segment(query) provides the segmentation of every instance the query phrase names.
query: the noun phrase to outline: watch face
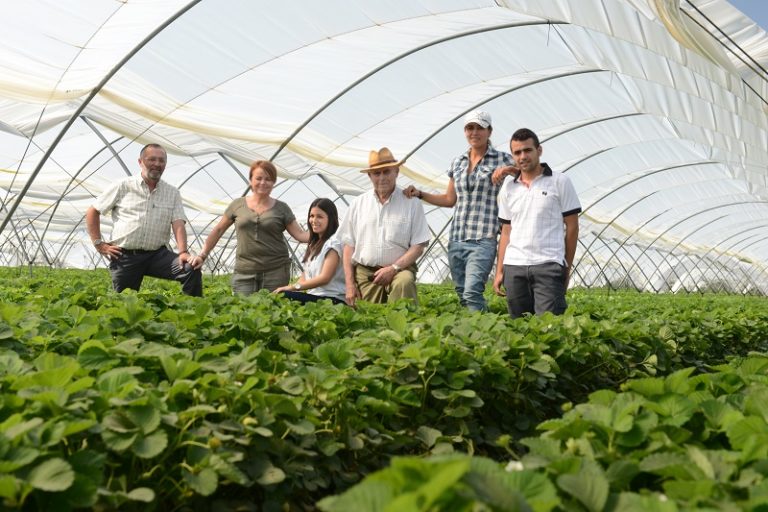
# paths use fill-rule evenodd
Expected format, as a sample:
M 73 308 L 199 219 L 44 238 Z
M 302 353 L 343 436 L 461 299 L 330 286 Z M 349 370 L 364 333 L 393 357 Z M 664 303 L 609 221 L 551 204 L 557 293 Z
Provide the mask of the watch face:
M 295 283 L 297 284 L 294 284 L 294 289 L 297 290 L 301 290 L 301 285 L 299 283 Z

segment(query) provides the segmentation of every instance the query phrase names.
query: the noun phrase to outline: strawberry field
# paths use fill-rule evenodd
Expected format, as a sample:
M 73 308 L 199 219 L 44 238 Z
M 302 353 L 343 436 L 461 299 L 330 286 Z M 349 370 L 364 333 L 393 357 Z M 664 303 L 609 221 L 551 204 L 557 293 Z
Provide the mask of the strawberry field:
M 761 510 L 768 505 L 768 358 L 768 309 L 764 298 L 705 295 L 651 295 L 597 291 L 570 291 L 567 315 L 510 320 L 500 299 L 493 298 L 491 314 L 471 314 L 461 309 L 450 287 L 422 287 L 420 307 L 363 305 L 356 310 L 323 302 L 302 306 L 265 293 L 246 298 L 231 296 L 226 278 L 207 279 L 205 299 L 182 297 L 175 285 L 150 280 L 140 293 L 112 294 L 106 272 L 0 269 L 0 495 L 4 509 L 57 510 L 345 510 Z

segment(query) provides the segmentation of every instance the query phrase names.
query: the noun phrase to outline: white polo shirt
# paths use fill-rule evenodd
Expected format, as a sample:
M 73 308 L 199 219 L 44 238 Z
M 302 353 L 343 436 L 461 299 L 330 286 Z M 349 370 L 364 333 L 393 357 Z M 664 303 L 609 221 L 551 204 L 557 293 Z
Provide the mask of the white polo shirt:
M 355 198 L 351 204 L 338 231 L 338 235 L 344 244 L 354 247 L 353 261 L 358 264 L 374 267 L 391 265 L 412 246 L 428 242 L 430 238 L 429 230 L 421 201 L 413 198 L 407 198 L 400 188 L 396 188 L 385 203 L 381 203 L 373 190 L 367 192 Z
M 111 213 L 113 228 L 109 242 L 126 249 L 138 249 L 153 250 L 169 244 L 172 222 L 176 220 L 186 221 L 181 197 L 177 188 L 161 180 L 151 193 L 141 175 L 136 175 L 117 182 L 104 191 L 93 204 L 94 208 L 102 214 Z
M 507 177 L 503 184 L 498 196 L 500 221 L 511 225 L 509 244 L 506 248 L 504 259 L 504 265 L 535 265 L 550 262 L 565 264 L 565 238 L 564 217 L 581 212 L 580 202 L 569 178 L 560 172 L 553 172 L 547 164 L 543 163 L 544 172 L 532 181 L 529 188 L 519 180 L 519 175 Z

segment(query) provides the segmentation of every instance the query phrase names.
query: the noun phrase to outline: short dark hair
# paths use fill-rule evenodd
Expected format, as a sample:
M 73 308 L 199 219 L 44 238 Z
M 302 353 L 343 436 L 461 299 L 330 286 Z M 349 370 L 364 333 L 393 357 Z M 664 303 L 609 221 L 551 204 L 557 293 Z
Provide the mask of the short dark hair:
M 522 142 L 527 140 L 532 139 L 535 147 L 540 147 L 540 142 L 538 136 L 531 130 L 527 128 L 522 128 L 515 131 L 511 137 L 510 142 L 513 141 Z
M 259 168 L 263 170 L 267 174 L 271 181 L 276 182 L 277 178 L 277 170 L 273 163 L 269 161 L 263 160 L 259 160 L 252 163 L 250 167 L 249 176 L 249 180 L 252 179 L 252 175 L 255 169 Z
M 167 156 L 167 152 L 164 147 L 159 144 L 155 143 L 151 143 L 146 145 L 141 149 L 140 154 L 140 158 L 143 158 L 147 149 L 159 149 L 163 151 Z

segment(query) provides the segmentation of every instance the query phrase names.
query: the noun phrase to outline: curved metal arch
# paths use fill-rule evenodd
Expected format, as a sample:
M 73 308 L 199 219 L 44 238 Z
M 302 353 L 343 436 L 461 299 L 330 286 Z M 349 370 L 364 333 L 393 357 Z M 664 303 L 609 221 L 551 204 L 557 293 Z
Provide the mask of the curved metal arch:
M 716 245 L 707 250 L 701 257 L 702 260 L 708 263 L 705 270 L 707 271 L 715 265 L 721 256 L 730 252 L 732 248 L 746 241 L 755 236 L 759 236 L 759 233 L 738 240 L 729 246 L 718 252 L 718 254 L 713 258 L 709 256 L 715 249 L 718 246 Z M 742 235 L 750 231 L 767 227 L 768 223 L 765 223 L 745 229 L 733 234 L 729 237 L 718 243 L 719 244 L 731 239 Z M 764 237 L 768 239 L 768 236 Z
M 686 217 L 679 220 L 671 225 L 650 242 L 643 251 L 643 254 L 649 248 L 650 248 L 659 240 L 670 231 L 684 222 L 704 213 L 709 213 L 716 210 L 733 206 L 748 204 L 768 204 L 768 200 L 756 200 L 752 201 L 741 201 L 722 204 L 698 211 Z M 635 261 L 630 269 L 630 270 L 636 265 Z
M 614 115 L 612 116 L 608 116 L 592 120 L 572 126 L 562 131 L 540 140 L 540 143 L 543 144 L 568 133 L 577 130 L 596 124 L 624 118 L 639 116 L 650 116 L 659 117 L 647 112 L 629 112 L 627 113 Z
M 542 83 L 562 78 L 586 74 L 610 72 L 606 70 L 593 68 L 590 68 L 566 73 L 561 73 L 549 76 L 506 89 L 505 90 L 486 98 L 479 102 L 472 105 L 455 116 L 451 118 L 445 123 L 440 126 L 414 147 L 403 157 L 403 160 L 407 160 L 417 151 L 451 124 L 462 117 L 469 112 L 493 100 L 518 90 Z
M 765 236 L 749 244 L 741 249 L 742 251 L 745 250 L 754 245 L 765 241 L 768 240 L 768 236 Z M 760 270 L 760 275 L 764 275 L 768 273 L 768 266 L 764 266 L 761 270 L 757 265 L 752 265 L 752 268 Z
M 461 38 L 511 28 L 546 25 L 565 25 L 569 23 L 544 20 L 539 22 L 532 22 L 510 23 L 481 28 L 467 31 L 436 39 L 410 49 L 386 61 L 360 77 L 331 98 L 308 117 L 283 141 L 269 160 L 273 162 L 286 146 L 308 125 L 321 114 L 350 91 L 369 78 L 382 70 L 403 59 L 430 47 Z
M 39 174 L 42 168 L 74 122 L 114 75 L 134 56 L 161 32 L 202 0 L 190 0 L 190 2 L 161 24 L 149 34 L 123 57 L 102 79 L 91 91 L 67 121 L 56 136 L 38 164 L 33 171 L 0 225 L 0 233 L 3 232 L 24 197 Z
M 643 179 L 660 173 L 687 167 L 702 165 L 716 165 L 721 164 L 721 162 L 710 160 L 703 160 L 696 162 L 688 162 L 656 169 L 643 174 L 621 184 L 598 198 L 582 211 L 582 215 L 602 201 L 606 199 L 622 189 Z
M 92 155 L 77 171 L 70 179 L 58 200 L 54 203 L 53 208 L 50 214 L 42 235 L 44 238 L 63 198 L 70 192 L 70 186 L 92 161 L 100 155 L 105 149 L 109 148 L 112 154 L 121 165 L 126 173 L 130 176 L 130 172 L 123 161 L 115 151 L 112 145 L 124 137 L 120 136 L 111 142 L 107 141 L 100 132 L 96 130 L 94 126 L 83 117 L 83 119 L 89 127 L 91 127 L 104 144 L 101 149 Z M 42 238 L 33 257 L 34 260 L 42 245 Z M 75 228 L 79 227 L 82 219 L 75 226 Z
M 669 256 L 674 254 L 677 258 L 675 251 L 681 245 L 691 236 L 712 223 L 720 220 L 727 217 L 729 215 L 722 215 L 713 220 L 708 220 L 703 224 L 697 228 L 690 232 L 678 241 L 672 248 L 667 251 L 667 255 L 662 260 L 670 269 L 670 271 L 674 273 L 676 278 L 679 280 L 681 280 L 675 269 L 675 266 L 671 264 L 668 260 Z

